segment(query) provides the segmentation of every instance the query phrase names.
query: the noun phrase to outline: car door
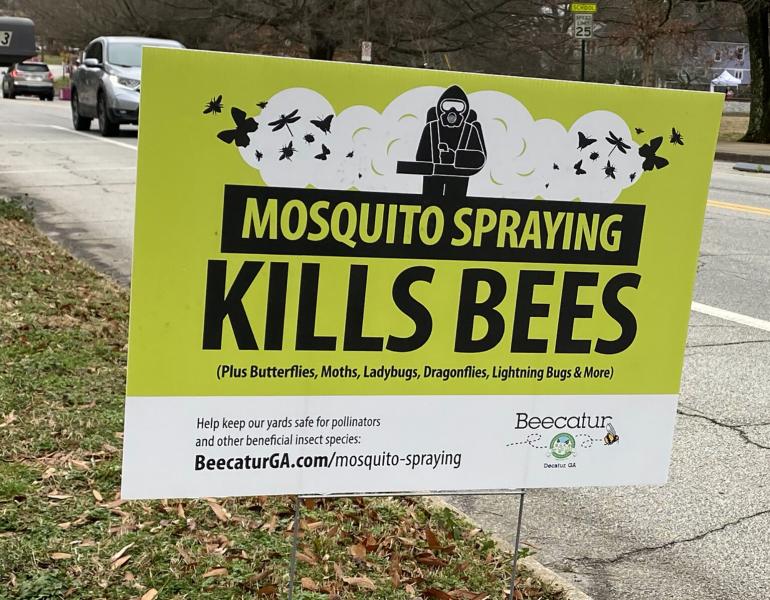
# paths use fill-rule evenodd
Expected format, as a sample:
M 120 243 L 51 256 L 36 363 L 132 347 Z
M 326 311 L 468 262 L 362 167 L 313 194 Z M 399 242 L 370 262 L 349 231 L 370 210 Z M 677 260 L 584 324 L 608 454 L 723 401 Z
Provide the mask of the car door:
M 87 67 L 83 64 L 83 81 L 78 89 L 79 101 L 83 107 L 82 112 L 91 115 L 96 115 L 96 108 L 97 94 L 103 71 L 103 67 Z M 89 45 L 84 55 L 84 58 L 93 58 L 103 65 L 103 44 L 101 40 L 96 40 Z

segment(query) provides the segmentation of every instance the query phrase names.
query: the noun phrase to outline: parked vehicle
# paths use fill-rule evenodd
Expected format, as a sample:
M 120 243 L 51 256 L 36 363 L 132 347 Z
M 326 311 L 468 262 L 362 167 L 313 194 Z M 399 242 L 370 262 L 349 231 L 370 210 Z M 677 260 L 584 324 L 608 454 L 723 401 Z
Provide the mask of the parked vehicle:
M 18 96 L 36 96 L 41 100 L 53 101 L 54 95 L 53 75 L 47 64 L 39 62 L 22 62 L 10 66 L 2 78 L 2 98 L 14 98 Z
M 143 46 L 185 48 L 182 44 L 173 40 L 133 37 L 100 37 L 92 41 L 83 52 L 82 59 L 71 77 L 71 106 L 73 127 L 77 130 L 89 130 L 92 118 L 97 118 L 100 133 L 104 136 L 115 136 L 121 124 L 138 124 L 141 80 L 141 59 Z

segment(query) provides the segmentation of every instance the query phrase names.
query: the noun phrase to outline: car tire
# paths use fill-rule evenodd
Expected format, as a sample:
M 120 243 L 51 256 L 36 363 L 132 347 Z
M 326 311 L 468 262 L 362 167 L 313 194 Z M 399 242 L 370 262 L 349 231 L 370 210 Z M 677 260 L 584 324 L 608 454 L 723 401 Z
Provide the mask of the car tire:
M 117 135 L 119 131 L 119 124 L 111 120 L 107 109 L 105 96 L 100 93 L 97 102 L 97 114 L 100 134 L 104 137 L 113 137 Z
M 14 89 L 13 91 L 13 87 L 9 86 L 8 97 L 10 99 L 15 99 L 15 95 L 16 96 Z
M 54 96 L 52 95 L 48 95 L 46 98 L 47 101 L 52 101 L 54 100 Z
M 81 116 L 79 112 L 79 104 L 78 95 L 76 90 L 72 90 L 71 97 L 71 103 L 72 121 L 74 129 L 78 131 L 86 131 L 90 129 L 91 119 Z

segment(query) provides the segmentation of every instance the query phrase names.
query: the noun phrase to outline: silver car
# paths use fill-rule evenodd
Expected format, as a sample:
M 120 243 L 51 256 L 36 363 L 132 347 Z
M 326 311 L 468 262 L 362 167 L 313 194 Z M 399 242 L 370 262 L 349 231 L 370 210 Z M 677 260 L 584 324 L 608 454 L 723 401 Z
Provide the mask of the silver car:
M 71 106 L 73 127 L 77 130 L 89 130 L 92 118 L 97 118 L 100 132 L 104 137 L 117 135 L 120 124 L 138 124 L 139 114 L 142 46 L 185 48 L 181 43 L 171 40 L 135 37 L 101 37 L 94 40 L 86 47 L 80 63 L 73 73 L 71 81 Z

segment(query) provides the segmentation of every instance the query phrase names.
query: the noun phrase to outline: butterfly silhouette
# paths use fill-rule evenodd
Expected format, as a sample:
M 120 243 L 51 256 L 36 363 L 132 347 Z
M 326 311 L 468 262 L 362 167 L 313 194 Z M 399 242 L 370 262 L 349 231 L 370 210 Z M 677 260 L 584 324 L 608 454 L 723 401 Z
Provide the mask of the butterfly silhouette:
M 644 133 L 644 129 L 637 127 L 636 126 L 635 131 L 637 135 L 640 134 Z
M 636 177 L 636 173 L 634 172 L 635 173 L 631 173 L 629 176 L 630 181 L 633 182 Z
M 315 141 L 315 137 L 311 134 L 309 133 L 304 136 L 304 140 L 308 143 L 311 143 Z
M 297 150 L 293 146 L 293 142 L 289 141 L 288 145 L 282 147 L 280 151 L 280 155 L 279 160 L 282 160 L 286 159 L 291 160 L 291 158 Z
M 322 145 L 322 151 L 320 154 L 316 155 L 315 156 L 316 159 L 323 160 L 327 160 L 327 156 L 330 154 L 330 150 L 323 144 Z
M 672 126 L 672 132 L 670 138 L 670 143 L 676 145 L 684 145 L 682 134 L 674 128 Z
M 244 111 L 236 107 L 231 107 L 231 115 L 236 126 L 236 129 L 225 130 L 218 133 L 217 137 L 224 142 L 228 144 L 235 142 L 236 146 L 241 147 L 247 147 L 250 141 L 249 137 L 249 133 L 256 131 L 258 128 L 258 123 L 251 117 L 247 118 Z
M 326 117 L 322 119 L 315 120 L 311 119 L 311 123 L 317 127 L 322 131 L 327 134 L 330 132 L 331 122 L 334 116 L 335 115 L 331 114 Z
M 643 144 L 639 149 L 639 155 L 645 159 L 642 166 L 643 170 L 647 171 L 651 171 L 654 169 L 661 169 L 668 165 L 669 161 L 662 157 L 656 156 L 656 153 L 660 147 L 663 141 L 663 137 L 660 136 L 653 139 L 647 144 Z
M 553 170 L 559 170 L 559 168 L 558 164 L 554 163 L 553 166 Z
M 214 98 L 207 102 L 205 107 L 202 114 L 216 114 L 221 113 L 222 109 L 222 97 L 221 93 L 218 97 Z
M 352 150 L 345 156 L 348 158 L 352 158 L 354 155 L 354 151 Z
M 616 167 L 612 165 L 611 164 L 609 160 L 608 160 L 606 165 L 603 169 L 605 174 L 605 178 L 610 178 L 615 179 L 615 173 Z
M 293 138 L 293 133 L 289 125 L 296 122 L 302 118 L 297 115 L 298 109 L 296 109 L 291 112 L 287 114 L 281 114 L 279 119 L 268 123 L 268 126 L 271 126 L 273 132 L 278 131 L 285 126 Z
M 592 161 L 594 161 L 599 157 L 599 153 L 597 152 L 592 152 L 589 157 Z
M 256 104 L 259 108 L 263 109 L 267 107 L 268 103 L 267 101 L 261 101 Z
M 629 145 L 624 142 L 622 137 L 617 137 L 613 132 L 609 131 L 609 137 L 605 138 L 613 147 L 608 156 L 612 154 L 616 148 L 618 150 L 622 153 L 626 155 L 626 150 L 630 149 L 630 145 Z
M 578 132 L 578 150 L 582 150 L 589 146 L 598 140 L 595 138 L 590 138 L 581 132 Z
M 586 172 L 582 167 L 582 158 L 581 160 L 577 162 L 574 166 L 575 171 L 576 175 L 581 175 L 586 174 Z
M 255 151 L 255 156 L 257 160 L 257 161 L 261 161 L 263 155 L 258 149 L 256 150 Z

